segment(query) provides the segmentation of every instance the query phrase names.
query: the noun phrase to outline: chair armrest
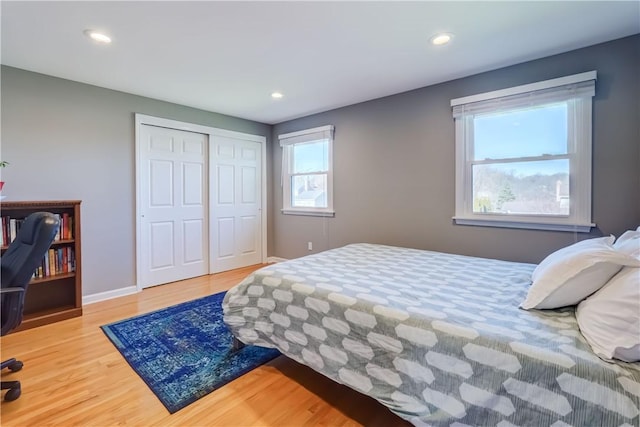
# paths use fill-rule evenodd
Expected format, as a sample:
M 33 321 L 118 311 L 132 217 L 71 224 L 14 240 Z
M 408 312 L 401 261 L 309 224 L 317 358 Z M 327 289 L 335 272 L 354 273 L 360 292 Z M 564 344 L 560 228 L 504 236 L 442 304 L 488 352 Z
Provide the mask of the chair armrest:
M 11 287 L 7 288 L 1 288 L 0 290 L 0 294 L 8 294 L 13 293 L 24 292 L 25 290 L 24 288 L 18 287 Z

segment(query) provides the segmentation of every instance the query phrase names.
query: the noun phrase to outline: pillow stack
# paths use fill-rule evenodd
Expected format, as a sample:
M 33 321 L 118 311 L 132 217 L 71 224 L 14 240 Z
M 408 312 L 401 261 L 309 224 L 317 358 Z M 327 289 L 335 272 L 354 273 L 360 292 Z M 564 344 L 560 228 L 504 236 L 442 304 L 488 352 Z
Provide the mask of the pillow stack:
M 525 309 L 551 309 L 578 304 L 576 316 L 581 332 L 596 354 L 602 358 L 609 360 L 613 358 L 631 362 L 640 360 L 640 228 L 625 232 L 616 242 L 613 236 L 585 240 L 559 250 L 548 256 L 537 266 L 532 275 L 532 284 L 527 296 L 520 306 Z

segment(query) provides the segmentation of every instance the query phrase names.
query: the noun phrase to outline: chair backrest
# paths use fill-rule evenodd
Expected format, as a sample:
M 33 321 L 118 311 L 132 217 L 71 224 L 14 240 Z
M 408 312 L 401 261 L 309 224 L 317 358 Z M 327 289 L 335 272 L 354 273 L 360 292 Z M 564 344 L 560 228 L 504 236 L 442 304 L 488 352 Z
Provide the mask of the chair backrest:
M 59 227 L 59 220 L 54 214 L 47 212 L 37 212 L 29 215 L 24 221 L 16 236 L 2 256 L 0 262 L 0 279 L 2 288 L 24 288 L 23 292 L 2 294 L 1 309 L 1 328 L 3 336 L 22 322 L 22 313 L 26 289 L 36 269 L 49 249 Z

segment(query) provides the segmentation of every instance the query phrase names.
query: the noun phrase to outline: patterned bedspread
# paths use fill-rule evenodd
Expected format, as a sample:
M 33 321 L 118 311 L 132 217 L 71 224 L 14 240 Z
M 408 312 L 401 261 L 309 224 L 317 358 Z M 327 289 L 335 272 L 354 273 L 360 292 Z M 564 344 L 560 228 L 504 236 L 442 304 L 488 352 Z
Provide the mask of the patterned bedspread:
M 243 343 L 277 348 L 284 354 L 336 381 L 375 398 L 395 413 L 416 425 L 451 426 L 638 426 L 640 401 L 640 363 L 607 363 L 596 357 L 581 335 L 572 308 L 544 311 L 525 311 L 517 307 L 526 295 L 534 265 L 369 244 L 356 244 L 269 266 L 255 272 L 228 292 L 223 303 L 224 321 Z

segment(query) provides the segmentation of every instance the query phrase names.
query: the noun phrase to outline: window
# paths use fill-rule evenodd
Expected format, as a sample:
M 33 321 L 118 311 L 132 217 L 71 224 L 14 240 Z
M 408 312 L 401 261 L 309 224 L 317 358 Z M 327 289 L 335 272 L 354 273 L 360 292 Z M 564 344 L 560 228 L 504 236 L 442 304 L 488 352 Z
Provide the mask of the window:
M 280 144 L 283 150 L 282 173 L 283 199 L 283 213 L 290 214 L 325 216 L 333 216 L 333 171 L 332 160 L 334 127 L 330 125 L 286 134 L 279 135 Z
M 456 224 L 587 232 L 595 225 L 591 223 L 591 186 L 592 98 L 595 92 L 596 71 L 580 74 L 452 100 L 456 139 L 456 210 L 454 218 Z

